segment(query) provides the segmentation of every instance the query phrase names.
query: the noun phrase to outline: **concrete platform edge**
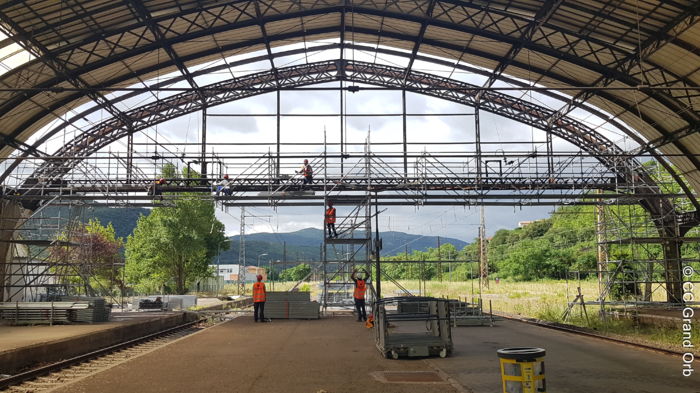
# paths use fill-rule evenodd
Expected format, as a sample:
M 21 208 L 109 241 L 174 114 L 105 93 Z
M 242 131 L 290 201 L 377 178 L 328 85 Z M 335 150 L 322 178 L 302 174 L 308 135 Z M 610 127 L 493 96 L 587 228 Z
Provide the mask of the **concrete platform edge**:
M 11 375 L 34 365 L 53 362 L 65 359 L 147 335 L 171 328 L 198 319 L 198 314 L 190 312 L 184 312 L 176 314 L 140 321 L 131 321 L 108 329 L 87 334 L 33 345 L 0 352 L 0 374 L 7 374 Z

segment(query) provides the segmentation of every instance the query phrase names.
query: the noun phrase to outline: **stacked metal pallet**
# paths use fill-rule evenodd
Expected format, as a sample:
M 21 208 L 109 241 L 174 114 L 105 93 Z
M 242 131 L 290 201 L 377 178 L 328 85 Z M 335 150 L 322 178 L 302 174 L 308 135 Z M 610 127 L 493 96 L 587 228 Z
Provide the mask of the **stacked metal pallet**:
M 470 303 L 459 300 L 450 300 L 450 307 L 451 315 L 453 322 L 453 326 L 477 326 L 488 325 L 493 326 L 496 319 L 489 313 L 484 313 L 482 307 L 481 302 Z
M 13 324 L 39 324 L 70 323 L 70 309 L 74 306 L 74 302 L 15 302 L 13 303 L 0 303 L 0 320 L 6 322 Z
M 265 306 L 265 317 L 273 319 L 318 319 L 320 312 L 320 303 L 310 301 L 310 292 L 267 292 Z
M 0 303 L 0 321 L 4 321 L 12 324 L 46 324 L 80 322 L 92 323 L 108 321 L 111 310 L 103 298 L 86 298 L 81 300 L 65 301 L 43 302 L 22 302 Z
M 88 308 L 76 308 L 71 311 L 71 320 L 75 322 L 85 322 L 87 323 L 104 322 L 108 321 L 111 313 L 111 308 L 106 302 L 104 298 L 89 298 L 85 299 L 82 299 L 78 302 L 87 302 L 89 306 Z

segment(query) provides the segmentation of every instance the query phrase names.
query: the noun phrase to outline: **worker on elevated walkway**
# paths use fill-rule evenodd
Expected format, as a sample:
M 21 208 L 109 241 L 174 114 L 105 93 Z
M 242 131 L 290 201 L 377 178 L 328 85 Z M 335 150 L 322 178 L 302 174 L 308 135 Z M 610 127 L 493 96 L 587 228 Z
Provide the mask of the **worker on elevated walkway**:
M 231 185 L 228 174 L 224 174 L 223 178 L 216 186 L 216 194 L 217 196 L 221 193 L 225 195 L 230 196 L 232 193 Z
M 305 159 L 301 169 L 296 173 L 298 173 L 302 174 L 304 178 L 303 180 L 303 184 L 304 186 L 313 184 L 313 170 L 310 164 L 309 163 L 308 159 Z
M 257 278 L 257 282 L 253 284 L 253 293 L 254 315 L 254 322 L 267 322 L 264 316 L 264 309 L 266 298 L 266 290 L 265 285 L 262 281 L 263 277 L 259 274 L 255 277 Z
M 327 227 L 327 235 L 329 239 L 333 238 L 333 237 L 337 238 L 338 236 L 335 226 L 336 218 L 336 210 L 333 206 L 332 200 L 327 202 L 328 208 L 325 213 L 325 219 L 324 221 Z
M 361 270 L 364 272 L 364 279 L 357 278 L 357 270 L 353 270 L 351 278 L 354 282 L 354 287 L 355 285 L 353 296 L 357 313 L 358 314 L 357 319 L 358 322 L 367 321 L 367 316 L 365 306 L 365 302 L 366 282 L 369 277 L 369 273 L 364 269 Z

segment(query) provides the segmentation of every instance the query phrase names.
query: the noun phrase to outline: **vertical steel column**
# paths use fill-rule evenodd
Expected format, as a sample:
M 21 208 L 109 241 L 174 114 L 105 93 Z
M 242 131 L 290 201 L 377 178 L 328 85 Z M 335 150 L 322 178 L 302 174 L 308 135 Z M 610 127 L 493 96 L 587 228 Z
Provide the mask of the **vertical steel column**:
M 407 140 L 407 125 L 406 102 L 406 91 L 404 88 L 402 91 L 402 103 L 403 135 L 403 143 L 404 173 L 404 177 L 407 178 L 408 176 L 408 171 Z
M 608 254 L 607 235 L 606 237 L 607 230 L 605 220 L 605 208 L 604 201 L 599 198 L 595 207 L 596 219 L 596 225 L 597 241 L 598 245 L 597 250 L 597 269 L 599 292 L 601 295 L 604 291 L 604 281 L 608 276 L 608 262 L 609 258 Z M 599 296 L 602 306 L 604 300 L 603 296 Z M 597 194 L 603 194 L 603 190 L 597 190 Z
M 239 255 L 238 278 L 237 282 L 238 292 L 239 295 L 245 295 L 245 277 L 246 271 L 245 266 L 246 262 L 245 241 L 245 208 L 241 207 L 240 227 L 239 238 Z M 240 272 L 243 270 L 243 273 Z
M 480 122 L 480 110 L 478 106 L 476 106 L 474 115 L 475 123 L 475 137 L 476 161 L 476 165 L 477 175 L 476 173 L 477 184 L 479 184 L 482 176 L 482 167 L 481 163 L 482 157 L 481 145 Z
M 379 206 L 378 193 L 375 192 L 375 214 L 376 212 L 375 221 L 375 251 L 376 263 L 375 267 L 376 273 L 376 287 L 375 285 L 377 300 L 381 299 L 381 279 L 380 256 L 380 246 L 379 227 L 378 223 L 379 211 Z M 371 220 L 371 216 L 367 218 Z
M 551 132 L 546 132 L 546 136 L 547 158 L 548 174 L 551 182 L 552 178 L 554 175 L 554 170 L 553 149 L 553 145 L 552 136 Z
M 202 110 L 202 119 L 201 150 L 201 169 L 200 174 L 202 179 L 207 178 L 206 150 L 207 144 L 206 140 L 207 134 L 207 109 L 205 105 Z M 188 173 L 188 178 L 192 175 Z
M 281 156 L 280 146 L 281 144 L 281 94 L 280 89 L 277 89 L 276 94 L 276 118 L 277 122 L 276 137 L 276 156 L 275 176 L 278 180 L 281 172 L 280 162 Z
M 343 81 L 345 74 L 345 50 L 346 8 L 348 4 L 348 0 L 343 0 L 343 6 L 340 17 L 341 17 L 340 42 L 340 58 L 339 67 L 342 67 L 339 71 L 341 77 L 339 85 L 340 105 L 340 156 L 341 154 L 340 163 L 340 178 L 342 178 L 344 174 L 344 134 L 345 114 L 344 108 L 345 104 L 344 99 L 344 91 L 343 89 L 344 85 Z
M 485 228 L 485 209 L 482 203 L 480 210 L 479 242 L 480 273 L 480 286 L 484 286 L 489 289 L 489 271 L 487 251 L 487 246 Z
M 344 171 L 344 144 L 345 120 L 344 101 L 343 80 L 341 80 L 340 83 L 339 96 L 340 94 L 340 118 L 340 157 L 341 155 L 340 164 L 340 177 L 342 178 Z
M 441 283 L 443 281 L 442 272 L 442 265 L 441 260 L 442 260 L 440 248 L 441 247 L 440 236 L 438 236 L 437 239 L 437 243 L 438 261 L 437 266 L 438 274 L 438 278 Z
M 130 184 L 132 180 L 133 162 L 133 155 L 134 151 L 133 146 L 133 133 L 129 133 L 127 137 L 127 169 L 126 167 L 127 173 L 126 177 L 127 179 L 127 184 Z

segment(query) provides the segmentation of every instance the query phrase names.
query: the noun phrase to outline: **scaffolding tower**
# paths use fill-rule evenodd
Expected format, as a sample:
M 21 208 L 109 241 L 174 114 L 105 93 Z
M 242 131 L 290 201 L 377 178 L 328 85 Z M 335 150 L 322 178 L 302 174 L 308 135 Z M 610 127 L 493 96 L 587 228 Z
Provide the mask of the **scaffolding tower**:
M 599 282 L 599 296 L 595 303 L 614 306 L 635 307 L 669 301 L 674 296 L 669 287 L 680 284 L 679 278 L 671 275 L 669 265 L 675 265 L 679 267 L 690 266 L 696 272 L 700 271 L 700 232 L 697 227 L 685 233 L 681 233 L 680 216 L 695 209 L 689 199 L 675 190 L 678 186 L 667 171 L 655 162 L 643 164 L 644 168 L 635 168 L 647 172 L 653 177 L 663 193 L 670 196 L 671 205 L 675 208 L 668 211 L 667 216 L 652 217 L 650 213 L 639 205 L 620 204 L 619 200 L 608 203 L 600 202 L 596 208 L 596 234 L 598 246 L 597 274 Z M 621 194 L 634 195 L 642 190 L 644 186 L 634 179 L 623 184 L 619 184 L 613 192 Z M 682 242 L 677 260 L 664 252 L 664 247 L 673 242 Z M 674 233 L 670 235 L 661 231 L 658 227 L 669 222 L 674 223 Z
M 372 172 L 372 164 L 370 156 L 369 140 L 365 146 L 363 158 L 349 165 L 344 165 L 340 180 L 332 186 L 324 185 L 324 212 L 328 207 L 329 200 L 335 205 L 351 210 L 348 213 L 336 216 L 336 226 L 337 236 L 331 237 L 325 224 L 322 258 L 322 280 L 321 301 L 324 312 L 330 307 L 352 307 L 354 286 L 351 276 L 354 270 L 366 270 L 371 276 L 372 236 L 371 190 Z M 339 184 L 358 178 L 365 179 L 367 187 L 349 196 L 339 190 Z M 374 286 L 368 281 L 369 304 L 373 303 Z M 324 177 L 328 175 L 328 165 L 326 155 L 324 151 Z
M 85 208 L 78 204 L 49 209 L 47 204 L 30 214 L 25 211 L 20 213 L 20 217 L 5 217 L 4 220 L 17 219 L 18 223 L 11 239 L 7 240 L 10 256 L 5 264 L 2 301 L 49 301 L 65 296 L 79 295 L 96 296 L 100 291 L 102 295 L 110 295 L 108 290 L 99 291 L 92 287 L 100 282 L 92 280 L 103 265 L 97 262 L 92 254 L 92 238 L 84 229 L 86 219 Z M 114 270 L 116 263 L 107 267 Z

